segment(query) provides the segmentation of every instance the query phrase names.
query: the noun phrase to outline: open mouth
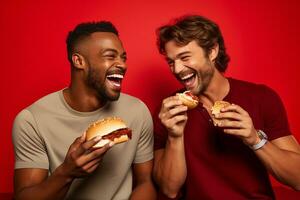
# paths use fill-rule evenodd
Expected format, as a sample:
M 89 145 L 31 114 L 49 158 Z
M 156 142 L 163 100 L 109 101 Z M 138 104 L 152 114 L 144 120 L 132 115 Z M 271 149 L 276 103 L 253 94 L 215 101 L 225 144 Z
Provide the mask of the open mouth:
M 110 74 L 106 76 L 107 79 L 111 85 L 112 85 L 117 89 L 119 89 L 121 86 L 122 81 L 124 77 L 124 75 L 122 74 Z
M 193 84 L 195 81 L 196 74 L 193 72 L 190 73 L 185 75 L 181 77 L 180 76 L 180 81 L 184 84 L 186 88 L 190 88 Z

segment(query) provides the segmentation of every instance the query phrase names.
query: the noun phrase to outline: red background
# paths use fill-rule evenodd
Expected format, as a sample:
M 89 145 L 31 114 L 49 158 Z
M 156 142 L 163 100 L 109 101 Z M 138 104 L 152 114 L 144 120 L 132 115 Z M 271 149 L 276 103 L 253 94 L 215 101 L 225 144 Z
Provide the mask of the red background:
M 0 37 L 1 43 L 0 54 L 1 58 L 0 111 L 0 128 L 1 132 L 0 149 L 0 193 L 12 192 L 12 183 L 14 159 L 11 138 L 11 130 L 14 117 L 20 110 L 39 98 L 49 93 L 60 89 L 68 85 L 70 76 L 69 67 L 66 56 L 65 38 L 69 30 L 73 29 L 76 24 L 86 21 L 99 20 L 111 20 L 119 30 L 120 35 L 128 54 L 128 72 L 123 85 L 123 92 L 139 97 L 148 105 L 152 112 L 160 103 L 161 97 L 167 95 L 179 86 L 171 74 L 163 58 L 159 55 L 155 45 L 155 29 L 175 17 L 185 14 L 200 14 L 208 17 L 217 22 L 221 27 L 231 61 L 226 75 L 240 79 L 266 84 L 276 90 L 282 98 L 286 108 L 292 130 L 299 142 L 300 136 L 300 115 L 298 106 L 300 78 L 298 77 L 300 64 L 299 56 L 300 34 L 299 22 L 300 18 L 300 1 L 294 0 L 247 0 L 243 1 L 235 0 L 198 0 L 122 1 L 113 0 L 105 1 L 80 0 L 65 1 L 51 0 L 37 1 L 29 0 L 23 1 L 12 0 L 0 3 Z M 274 180 L 273 185 L 279 185 Z

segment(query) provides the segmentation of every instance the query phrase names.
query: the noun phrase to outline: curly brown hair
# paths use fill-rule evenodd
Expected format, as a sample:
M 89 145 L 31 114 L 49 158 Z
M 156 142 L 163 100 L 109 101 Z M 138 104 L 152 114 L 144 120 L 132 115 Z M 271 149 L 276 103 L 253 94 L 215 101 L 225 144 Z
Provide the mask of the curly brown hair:
M 165 55 L 165 44 L 173 39 L 178 45 L 183 46 L 194 40 L 198 43 L 199 46 L 203 48 L 207 57 L 212 49 L 217 43 L 219 46 L 219 51 L 218 55 L 215 60 L 216 68 L 221 72 L 225 72 L 227 66 L 230 59 L 226 52 L 226 50 L 223 37 L 219 28 L 217 24 L 210 20 L 202 16 L 194 15 L 188 15 L 190 16 L 185 16 L 175 19 L 173 23 L 161 27 L 157 29 L 157 45 L 160 53 Z

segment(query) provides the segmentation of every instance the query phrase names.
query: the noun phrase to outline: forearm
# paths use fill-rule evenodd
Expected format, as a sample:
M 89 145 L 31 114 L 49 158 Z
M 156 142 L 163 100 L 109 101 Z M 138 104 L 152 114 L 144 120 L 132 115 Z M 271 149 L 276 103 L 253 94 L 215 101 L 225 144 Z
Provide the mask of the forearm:
M 183 137 L 173 138 L 169 137 L 162 157 L 155 168 L 155 178 L 163 192 L 168 196 L 172 198 L 176 197 L 178 192 L 184 183 L 186 178 L 186 174 L 187 174 L 185 157 Z
M 145 182 L 136 186 L 133 191 L 131 195 L 130 200 L 141 200 L 139 199 L 148 200 L 155 200 L 156 198 L 156 191 L 154 186 L 152 182 L 153 181 L 148 181 L 146 182 Z
M 73 180 L 69 178 L 64 175 L 61 169 L 61 167 L 58 167 L 53 173 L 52 175 L 42 182 L 33 186 L 24 187 L 24 188 L 19 191 L 15 191 L 15 199 L 18 200 L 29 200 L 33 199 L 40 200 L 47 200 L 58 199 L 56 200 L 64 199 L 69 188 Z
M 300 154 L 290 151 L 281 149 L 275 145 L 271 142 L 267 142 L 262 148 L 256 151 L 257 156 L 259 157 L 266 167 L 271 174 L 278 180 L 283 183 L 292 187 L 297 190 L 300 190 L 300 175 L 299 171 L 300 167 Z

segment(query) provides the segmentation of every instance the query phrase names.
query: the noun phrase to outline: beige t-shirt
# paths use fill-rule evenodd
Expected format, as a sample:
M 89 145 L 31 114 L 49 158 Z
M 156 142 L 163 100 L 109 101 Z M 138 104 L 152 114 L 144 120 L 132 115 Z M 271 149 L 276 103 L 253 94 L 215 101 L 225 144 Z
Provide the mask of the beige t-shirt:
M 24 168 L 40 168 L 49 170 L 50 174 L 62 163 L 71 143 L 85 131 L 90 123 L 108 117 L 119 117 L 123 119 L 128 127 L 132 129 L 132 139 L 127 142 L 113 146 L 105 155 L 100 165 L 92 175 L 86 178 L 77 179 L 73 182 L 67 195 L 68 199 L 95 199 L 99 200 L 112 199 L 128 199 L 132 191 L 132 163 L 142 163 L 153 159 L 153 126 L 151 116 L 149 111 L 143 102 L 131 96 L 121 93 L 119 100 L 107 103 L 104 107 L 92 112 L 79 112 L 71 108 L 65 101 L 61 90 L 57 92 L 47 95 L 19 113 L 14 121 L 13 132 L 13 139 L 15 154 L 15 169 Z

